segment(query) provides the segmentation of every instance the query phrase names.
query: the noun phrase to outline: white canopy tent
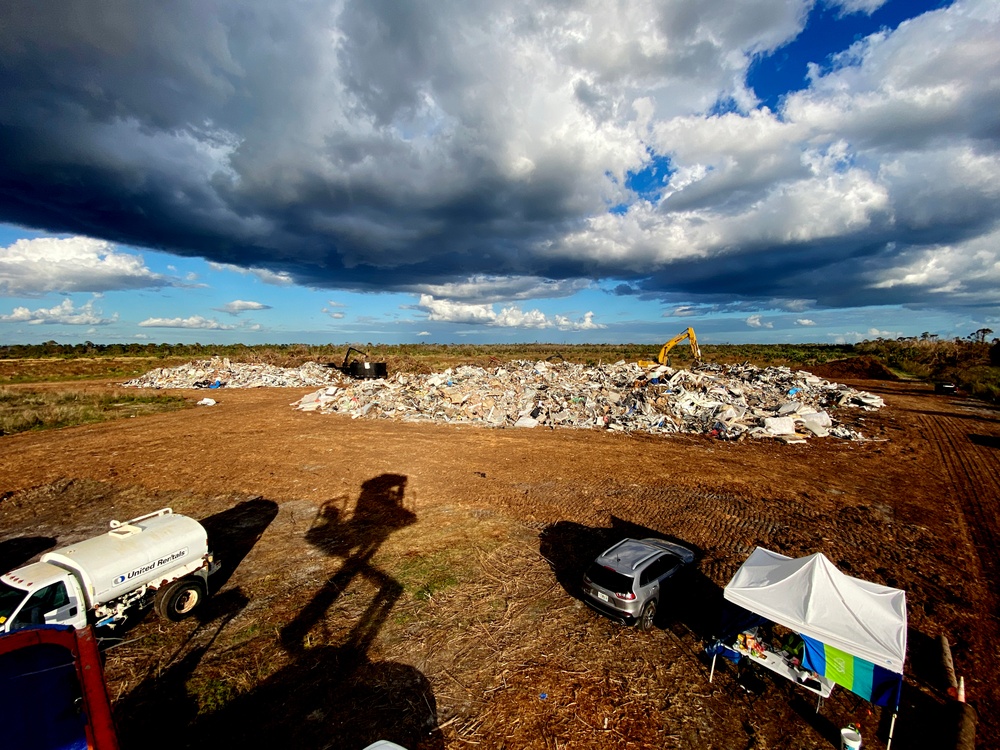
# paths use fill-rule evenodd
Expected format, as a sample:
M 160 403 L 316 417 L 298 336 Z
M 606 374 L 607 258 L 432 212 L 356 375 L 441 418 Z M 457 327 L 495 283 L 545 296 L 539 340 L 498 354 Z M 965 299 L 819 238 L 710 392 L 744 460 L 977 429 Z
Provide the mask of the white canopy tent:
M 724 599 L 750 612 L 794 631 L 807 641 L 807 660 L 812 657 L 816 663 L 809 667 L 873 701 L 873 687 L 889 678 L 895 703 L 892 726 L 897 713 L 907 642 L 907 617 L 904 591 L 848 576 L 842 572 L 821 553 L 794 559 L 757 546 L 724 589 Z M 887 697 L 883 691 L 877 700 L 885 706 Z M 891 746 L 892 731 L 890 727 L 889 742 Z
M 820 552 L 796 560 L 758 546 L 724 588 L 725 599 L 790 629 L 902 675 L 907 641 L 905 591 L 851 577 L 843 573 Z

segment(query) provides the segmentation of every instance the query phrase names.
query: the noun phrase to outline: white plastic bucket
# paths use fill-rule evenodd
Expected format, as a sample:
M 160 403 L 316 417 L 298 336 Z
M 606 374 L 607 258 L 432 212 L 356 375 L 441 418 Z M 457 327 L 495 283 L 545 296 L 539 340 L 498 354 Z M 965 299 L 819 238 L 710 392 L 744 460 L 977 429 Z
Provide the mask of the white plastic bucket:
M 862 744 L 862 737 L 858 732 L 850 728 L 845 728 L 841 730 L 841 750 L 858 750 Z

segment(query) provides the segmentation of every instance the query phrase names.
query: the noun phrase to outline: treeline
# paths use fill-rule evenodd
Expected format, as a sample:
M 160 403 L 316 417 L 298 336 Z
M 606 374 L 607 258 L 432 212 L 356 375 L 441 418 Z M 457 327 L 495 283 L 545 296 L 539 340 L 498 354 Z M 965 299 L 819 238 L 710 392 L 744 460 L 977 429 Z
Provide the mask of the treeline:
M 173 358 L 181 357 L 202 358 L 214 356 L 224 356 L 243 361 L 247 358 L 253 358 L 257 352 L 265 356 L 279 353 L 283 356 L 314 356 L 324 354 L 343 353 L 345 347 L 332 345 L 312 346 L 300 344 L 253 346 L 241 344 L 212 344 L 126 343 L 96 344 L 89 341 L 77 344 L 61 344 L 52 340 L 39 344 L 0 345 L 0 358 L 13 359 L 103 357 L 140 357 Z
M 1000 400 L 1000 339 L 985 340 L 993 330 L 981 329 L 965 339 L 959 338 L 943 340 L 928 334 L 919 337 L 865 341 L 855 346 L 858 353 L 876 357 L 891 368 L 922 379 L 933 381 L 951 382 L 972 396 L 996 402 Z
M 593 365 L 604 363 L 655 359 L 661 346 L 648 344 L 396 344 L 270 344 L 255 346 L 240 344 L 96 343 L 64 344 L 50 341 L 40 344 L 0 345 L 0 359 L 57 361 L 100 360 L 106 363 L 99 376 L 134 376 L 147 367 L 177 364 L 181 360 L 227 357 L 234 361 L 295 367 L 309 361 L 340 364 L 348 355 L 386 363 L 390 372 L 429 373 L 464 364 L 487 367 L 517 359 L 567 361 Z M 858 344 L 702 344 L 703 361 L 723 364 L 747 362 L 761 366 L 780 365 L 804 369 L 830 361 L 862 355 L 872 356 L 902 374 L 927 380 L 953 382 L 967 393 L 987 400 L 1000 401 L 1000 340 L 987 341 L 990 329 L 981 329 L 965 339 L 942 340 L 928 333 L 920 337 L 864 341 Z M 691 349 L 683 342 L 670 351 L 670 364 L 685 368 L 692 363 Z M 23 366 L 19 375 L 8 380 L 23 380 L 35 377 Z M 143 363 L 137 358 L 163 360 L 163 364 Z M 87 377 L 82 372 L 72 377 Z
M 97 344 L 89 341 L 76 344 L 65 344 L 50 341 L 39 344 L 0 345 L 0 359 L 135 357 L 164 359 L 226 357 L 236 361 L 299 364 L 308 360 L 339 361 L 347 355 L 349 348 L 357 349 L 374 359 L 413 359 L 449 362 L 525 359 L 557 359 L 592 364 L 620 360 L 655 359 L 661 346 L 652 344 L 564 344 L 538 343 L 501 344 L 368 344 L 354 343 L 313 345 L 301 344 L 268 344 L 256 346 L 241 344 L 125 343 Z M 750 362 L 757 364 L 784 364 L 802 366 L 852 356 L 856 349 L 851 345 L 805 344 L 726 344 L 720 345 L 702 344 L 704 360 L 723 363 Z M 691 354 L 688 344 L 682 342 L 670 352 L 670 357 L 681 363 L 690 362 Z

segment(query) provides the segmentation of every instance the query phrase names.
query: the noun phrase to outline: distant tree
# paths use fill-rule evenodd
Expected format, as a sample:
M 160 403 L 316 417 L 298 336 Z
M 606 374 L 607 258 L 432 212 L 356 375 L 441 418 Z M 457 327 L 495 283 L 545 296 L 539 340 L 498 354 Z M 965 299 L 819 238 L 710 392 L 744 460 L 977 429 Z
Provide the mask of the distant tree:
M 986 337 L 993 333 L 993 330 L 989 328 L 981 328 L 976 331 L 970 335 L 970 339 L 980 344 L 985 343 Z

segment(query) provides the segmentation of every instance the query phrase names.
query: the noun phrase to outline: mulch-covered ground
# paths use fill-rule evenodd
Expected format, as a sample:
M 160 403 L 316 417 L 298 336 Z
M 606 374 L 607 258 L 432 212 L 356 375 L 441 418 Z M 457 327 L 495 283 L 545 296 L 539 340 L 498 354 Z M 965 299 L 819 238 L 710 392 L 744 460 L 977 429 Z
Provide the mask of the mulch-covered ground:
M 300 412 L 288 406 L 310 389 L 214 391 L 218 406 L 0 439 L 0 564 L 12 568 L 53 547 L 101 532 L 112 517 L 122 520 L 165 505 L 203 520 L 224 566 L 213 583 L 216 592 L 196 618 L 177 625 L 140 615 L 125 632 L 108 634 L 106 671 L 123 747 L 361 747 L 380 737 L 412 748 L 836 748 L 841 726 L 860 721 L 867 748 L 885 747 L 889 715 L 839 688 L 818 712 L 812 695 L 766 675 L 760 696 L 740 690 L 731 664 L 720 666 L 711 684 L 702 648 L 715 627 L 721 588 L 757 544 L 795 557 L 821 551 L 848 574 L 907 590 L 910 630 L 906 682 L 893 748 L 946 747 L 955 709 L 943 690 L 938 637 L 946 634 L 978 719 L 978 746 L 1000 746 L 1000 690 L 997 685 L 1000 424 L 995 411 L 976 403 L 934 395 L 926 385 L 872 380 L 852 384 L 885 397 L 885 410 L 838 415 L 875 441 L 857 443 L 818 438 L 797 446 L 763 440 L 728 443 L 701 436 L 635 436 L 576 430 L 505 430 L 361 420 Z M 583 606 L 577 588 L 583 566 L 613 540 L 629 535 L 657 535 L 682 541 L 698 551 L 697 571 L 677 587 L 655 630 L 646 634 L 611 623 Z M 205 394 L 177 391 L 196 401 Z

